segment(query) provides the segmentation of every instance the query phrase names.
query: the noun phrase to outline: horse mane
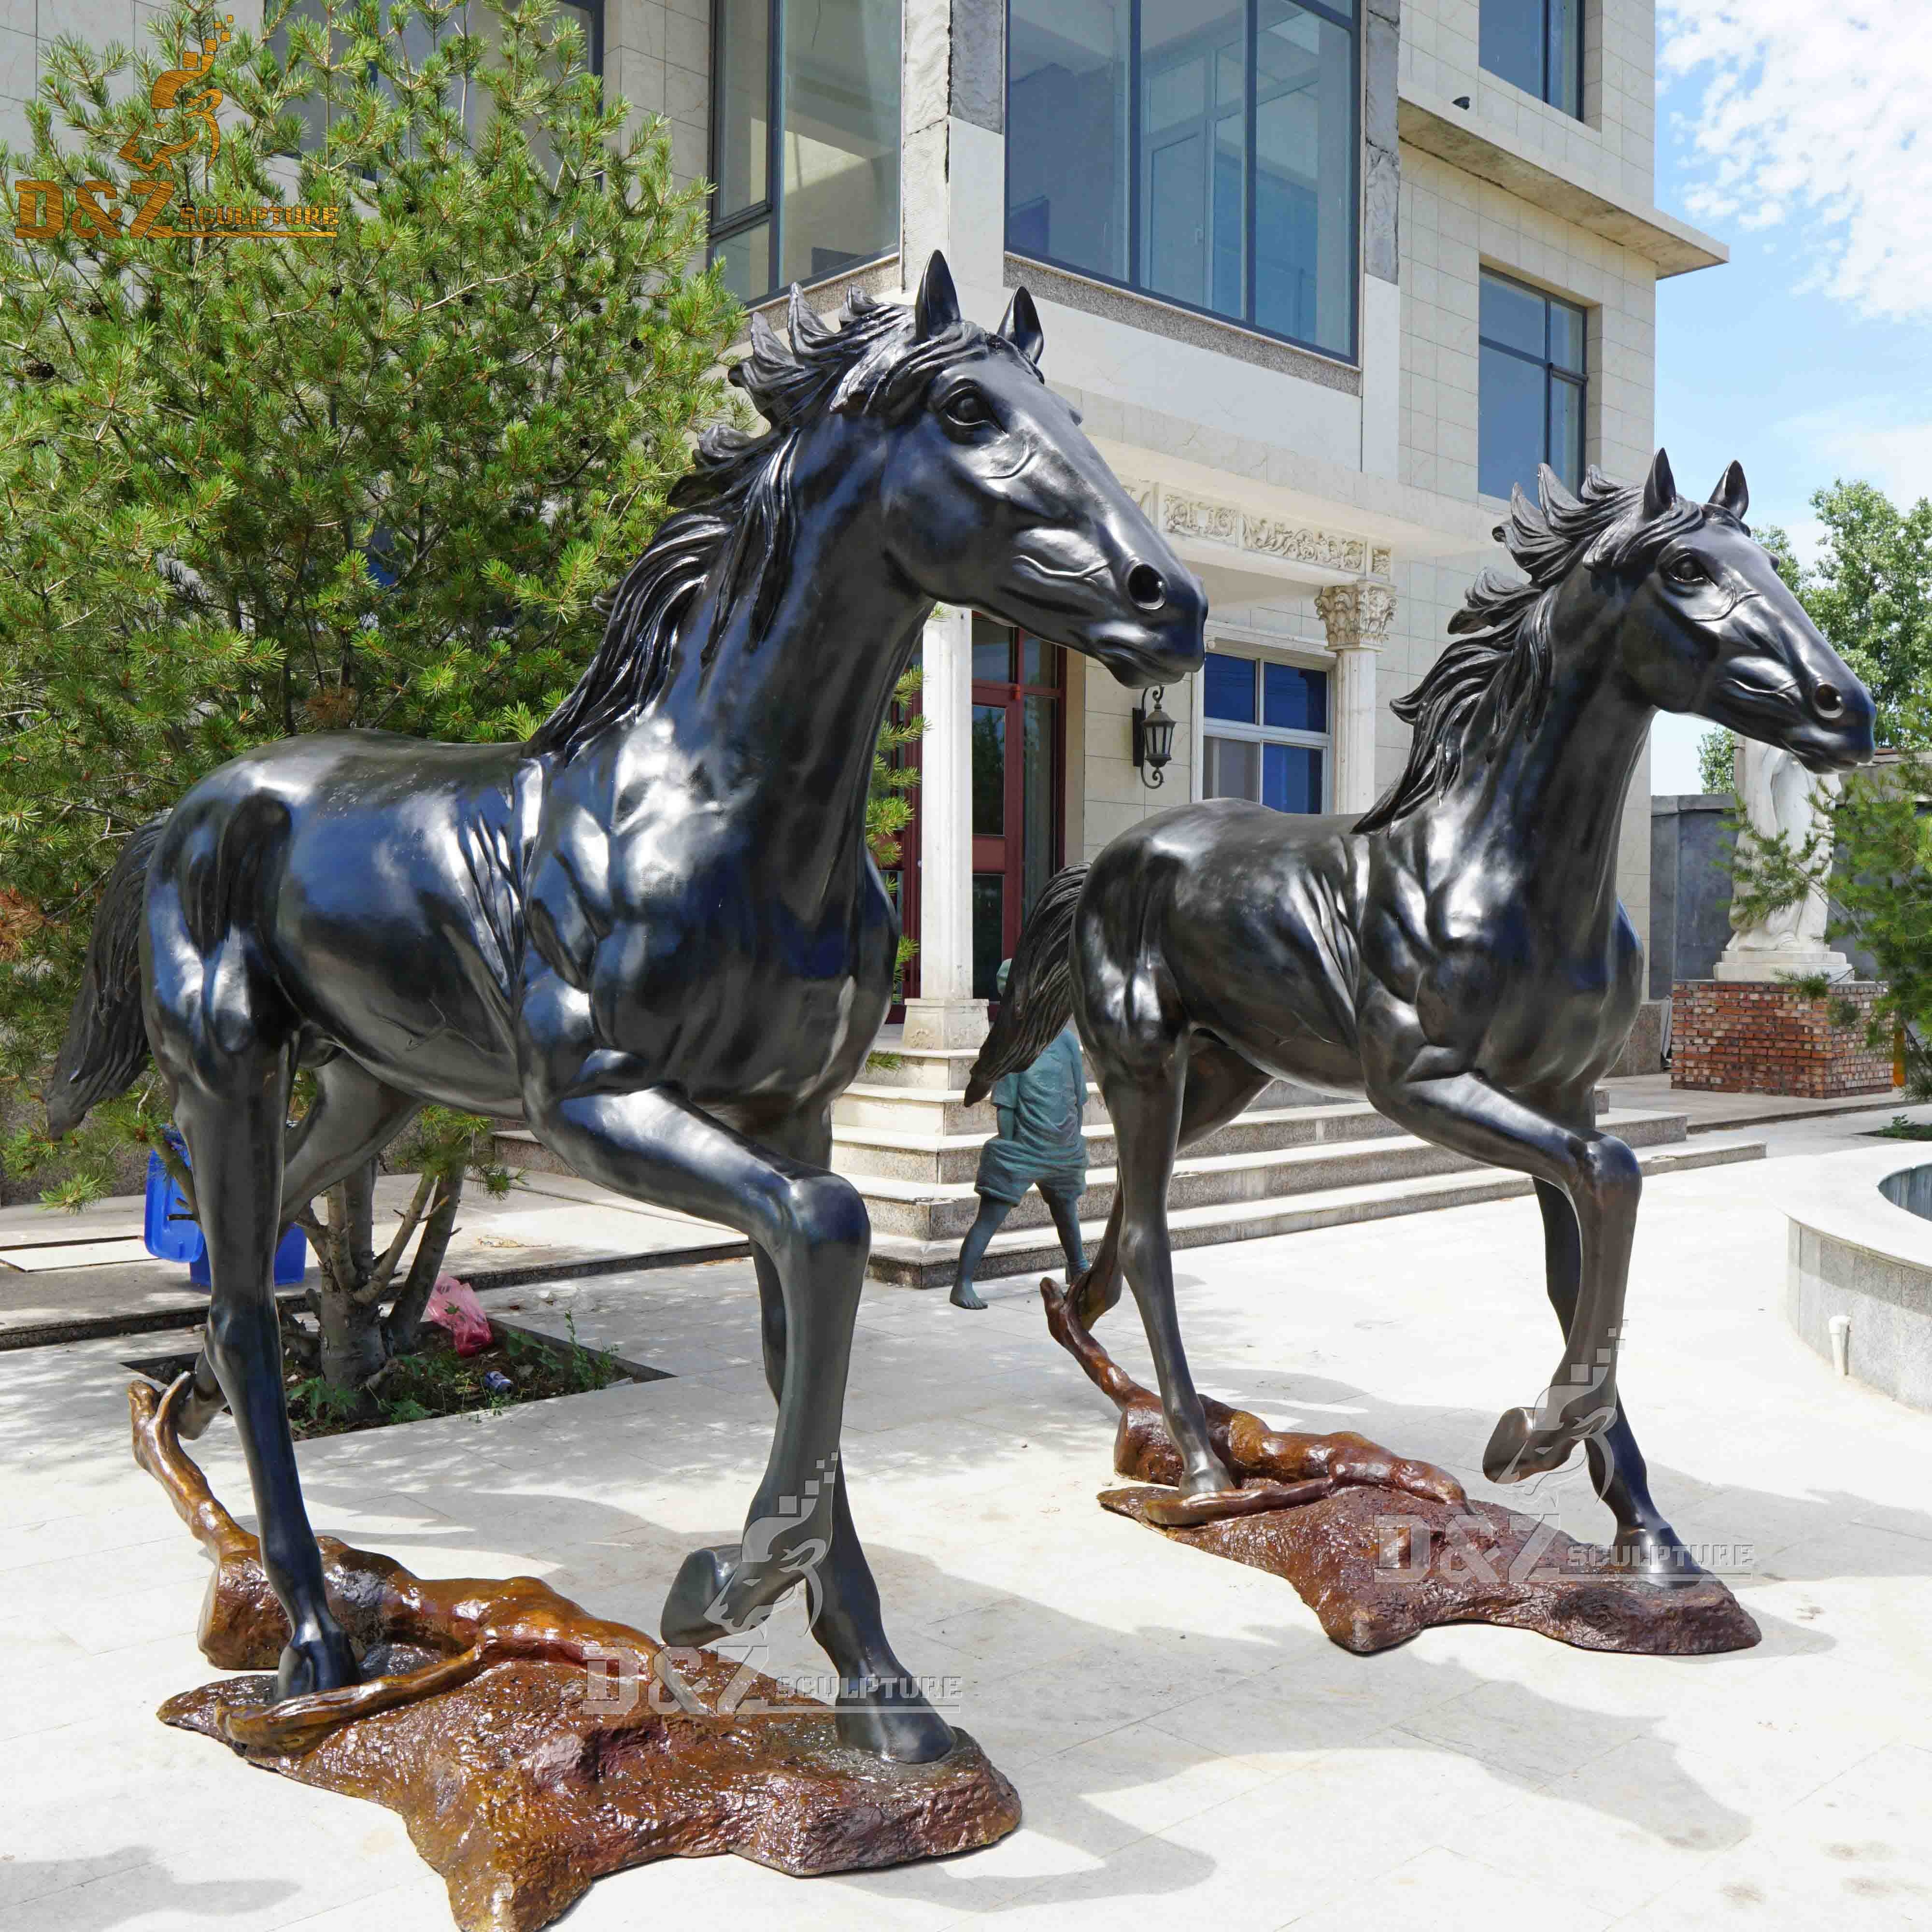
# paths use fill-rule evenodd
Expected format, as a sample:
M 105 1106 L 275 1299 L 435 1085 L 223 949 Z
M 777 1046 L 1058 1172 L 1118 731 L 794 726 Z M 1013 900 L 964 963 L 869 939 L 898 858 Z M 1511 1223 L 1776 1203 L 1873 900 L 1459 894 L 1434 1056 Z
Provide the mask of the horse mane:
M 934 373 L 964 351 L 995 347 L 1027 360 L 1002 337 L 962 319 L 919 336 L 914 308 L 852 290 L 836 324 L 814 313 L 795 284 L 790 291 L 788 346 L 758 313 L 750 318 L 750 350 L 728 374 L 770 427 L 760 433 L 716 425 L 699 437 L 692 469 L 670 492 L 670 514 L 611 594 L 602 644 L 571 694 L 527 741 L 526 750 L 570 758 L 600 733 L 641 712 L 667 685 L 690 619 L 707 590 L 715 592 L 715 608 L 701 661 L 708 664 L 740 608 L 749 608 L 751 645 L 755 650 L 788 574 L 798 512 L 793 472 L 802 435 L 830 412 L 902 421 L 919 405 Z
M 1509 519 L 1493 532 L 1528 579 L 1520 582 L 1485 568 L 1447 626 L 1453 639 L 1415 688 L 1390 706 L 1397 717 L 1414 728 L 1410 754 L 1402 775 L 1352 829 L 1363 833 L 1383 829 L 1444 793 L 1468 762 L 1538 727 L 1548 700 L 1552 676 L 1551 622 L 1560 585 L 1578 562 L 1616 570 L 1652 562 L 1666 542 L 1703 524 L 1707 508 L 1679 496 L 1658 515 L 1645 510 L 1645 486 L 1619 484 L 1589 466 L 1580 494 L 1573 496 L 1546 464 L 1539 468 L 1540 508 L 1514 487 Z

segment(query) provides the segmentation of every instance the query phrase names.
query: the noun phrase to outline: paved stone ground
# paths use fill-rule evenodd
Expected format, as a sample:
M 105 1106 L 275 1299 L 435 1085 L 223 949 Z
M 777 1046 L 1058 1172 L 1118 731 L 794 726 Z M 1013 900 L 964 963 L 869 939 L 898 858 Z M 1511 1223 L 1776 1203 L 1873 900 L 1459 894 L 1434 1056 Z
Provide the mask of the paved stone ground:
M 849 1467 L 896 1642 L 913 1669 L 958 1678 L 956 1712 L 1022 1791 L 1027 1822 L 1002 1846 L 943 1864 L 801 1883 L 730 1858 L 656 1865 L 602 1883 L 568 1920 L 572 1932 L 698 1923 L 743 1928 L 940 1927 L 983 1916 L 1016 1932 L 1092 1925 L 1375 1932 L 1377 1928 L 1885 1928 L 1932 1925 L 1931 1420 L 1834 1377 L 1784 1326 L 1784 1198 L 1823 1161 L 1868 1155 L 1874 1115 L 1792 1122 L 1770 1130 L 1771 1160 L 1654 1180 L 1640 1226 L 1624 1384 L 1660 1498 L 1694 1540 L 1750 1548 L 1735 1584 L 1766 1632 L 1754 1652 L 1693 1661 L 1592 1656 L 1520 1632 L 1456 1629 L 1366 1660 L 1330 1646 L 1286 1585 L 1169 1544 L 1094 1506 L 1108 1480 L 1112 1414 L 1046 1337 L 1030 1282 L 990 1283 L 991 1311 L 967 1316 L 932 1293 L 870 1290 L 850 1403 Z M 127 1453 L 121 1360 L 162 1346 L 146 1336 L 0 1354 L 0 1558 L 9 1618 L 0 1650 L 0 1932 L 444 1930 L 444 1896 L 386 1812 L 274 1780 L 152 1719 L 160 1699 L 211 1675 L 190 1642 L 206 1565 Z M 491 1298 L 675 1372 L 676 1380 L 304 1448 L 302 1463 L 317 1523 L 434 1573 L 538 1571 L 602 1611 L 650 1624 L 682 1552 L 734 1534 L 769 1440 L 748 1264 L 731 1261 Z M 1474 1474 L 1496 1412 L 1534 1397 L 1556 1360 L 1534 1210 L 1515 1201 L 1183 1254 L 1182 1309 L 1200 1382 L 1282 1422 L 1353 1427 Z M 1585 1534 L 1607 1522 L 1583 1484 L 1552 1479 L 1534 1501 Z M 219 1493 L 247 1498 L 232 1432 L 221 1423 L 200 1448 Z M 761 1664 L 814 1669 L 797 1611 L 785 1610 Z M 1138 1372 L 1146 1360 L 1124 1310 L 1108 1338 Z
M 134 1196 L 107 1198 L 74 1215 L 34 1204 L 0 1210 L 0 1349 L 137 1326 L 148 1330 L 200 1318 L 206 1293 L 190 1283 L 186 1264 L 153 1259 L 142 1243 L 143 1199 Z M 520 1176 L 508 1194 L 494 1197 L 476 1185 L 466 1189 L 443 1270 L 465 1280 L 602 1268 L 650 1256 L 686 1257 L 749 1252 L 734 1232 L 670 1210 L 638 1203 L 572 1176 L 535 1172 Z M 376 1184 L 376 1243 L 384 1247 L 416 1192 L 416 1175 L 383 1175 Z

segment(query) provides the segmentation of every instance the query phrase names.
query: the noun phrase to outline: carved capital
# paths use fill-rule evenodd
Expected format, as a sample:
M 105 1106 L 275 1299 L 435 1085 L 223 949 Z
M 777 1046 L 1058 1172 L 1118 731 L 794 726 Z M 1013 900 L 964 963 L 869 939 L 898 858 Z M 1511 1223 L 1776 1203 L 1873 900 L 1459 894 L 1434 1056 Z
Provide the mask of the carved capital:
M 1314 600 L 1330 647 L 1337 650 L 1352 648 L 1379 648 L 1386 640 L 1396 608 L 1395 592 L 1388 586 L 1364 581 L 1328 586 L 1317 592 Z

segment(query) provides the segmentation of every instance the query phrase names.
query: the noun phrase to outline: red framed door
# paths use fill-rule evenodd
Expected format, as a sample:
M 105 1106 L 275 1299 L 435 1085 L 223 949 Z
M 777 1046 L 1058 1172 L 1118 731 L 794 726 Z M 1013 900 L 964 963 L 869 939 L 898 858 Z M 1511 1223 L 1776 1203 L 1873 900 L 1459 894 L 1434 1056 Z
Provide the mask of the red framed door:
M 994 999 L 998 965 L 1012 954 L 1031 904 L 1062 862 L 1064 787 L 1064 677 L 1060 648 L 976 614 L 973 628 L 972 743 L 974 996 Z

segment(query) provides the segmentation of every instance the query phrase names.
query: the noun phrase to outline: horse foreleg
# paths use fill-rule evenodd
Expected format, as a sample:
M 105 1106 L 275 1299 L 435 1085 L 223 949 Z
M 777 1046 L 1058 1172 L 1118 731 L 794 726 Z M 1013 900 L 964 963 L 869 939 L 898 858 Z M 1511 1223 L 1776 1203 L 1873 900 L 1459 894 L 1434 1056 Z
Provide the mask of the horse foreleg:
M 1588 1126 L 1572 1125 L 1470 1073 L 1423 1079 L 1371 1079 L 1368 1096 L 1382 1112 L 1421 1138 L 1490 1164 L 1522 1172 L 1559 1190 L 1574 1214 L 1579 1234 L 1580 1263 L 1574 1308 L 1559 1369 L 1536 1407 L 1508 1409 L 1500 1419 L 1483 1456 L 1484 1473 L 1493 1482 L 1514 1482 L 1559 1468 L 1577 1446 L 1610 1428 L 1617 1414 L 1616 1364 L 1630 1256 L 1642 1179 L 1636 1156 L 1622 1141 Z
M 936 1718 L 911 1675 L 898 1659 L 885 1633 L 878 1589 L 850 1514 L 842 1455 L 835 1487 L 831 1544 L 808 1590 L 812 1634 L 838 1671 L 844 1727 L 870 1734 L 857 1739 L 884 1756 L 916 1754 Z M 772 1259 L 760 1250 L 754 1256 L 760 1297 L 763 1360 L 768 1384 L 775 1399 L 782 1402 L 788 1361 L 788 1321 L 782 1278 Z M 767 1132 L 770 1143 L 796 1157 L 820 1166 L 829 1159 L 832 1136 L 829 1113 L 799 1118 Z
M 1612 1510 L 1618 1525 L 1615 1548 L 1620 1562 L 1653 1578 L 1688 1573 L 1694 1568 L 1678 1536 L 1651 1496 L 1646 1460 L 1635 1440 L 1620 1394 L 1614 1419 L 1585 1444 L 1596 1492 Z M 1564 1193 L 1550 1183 L 1540 1180 L 1534 1184 L 1544 1227 L 1547 1294 L 1567 1336 L 1574 1324 L 1580 1287 L 1582 1257 L 1578 1222 Z
M 862 1198 L 844 1178 L 750 1141 L 668 1087 L 616 1093 L 547 1092 L 544 1082 L 526 1082 L 526 1113 L 534 1131 L 586 1180 L 736 1229 L 770 1257 L 780 1286 L 784 1339 L 778 1419 L 766 1472 L 750 1506 L 740 1545 L 692 1552 L 675 1579 L 660 1618 L 666 1642 L 704 1644 L 754 1628 L 790 1588 L 818 1576 L 836 1545 L 856 1546 L 848 1516 L 841 1529 L 838 1481 L 843 1401 L 871 1231 Z M 944 1756 L 953 1745 L 950 1728 L 916 1692 L 900 1710 L 885 1713 L 865 1697 L 841 1698 L 840 1730 L 850 1742 L 905 1762 Z

